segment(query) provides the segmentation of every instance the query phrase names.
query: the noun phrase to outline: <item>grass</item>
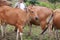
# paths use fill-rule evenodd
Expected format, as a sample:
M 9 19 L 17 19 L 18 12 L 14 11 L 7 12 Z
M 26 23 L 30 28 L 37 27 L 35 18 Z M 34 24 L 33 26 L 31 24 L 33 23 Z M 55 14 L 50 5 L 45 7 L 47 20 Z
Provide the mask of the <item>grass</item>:
M 41 33 L 41 28 L 38 26 L 33 25 L 32 30 L 32 35 L 31 36 L 27 36 L 29 29 L 29 27 L 27 26 L 24 27 L 23 32 L 24 30 L 23 35 L 23 40 L 39 40 L 39 36 L 40 36 L 41 40 L 43 39 L 44 40 L 49 40 L 49 36 L 46 32 L 45 36 L 44 34 L 42 39 L 41 36 L 42 35 L 38 35 Z M 7 24 L 6 31 L 7 29 L 7 34 L 9 35 L 5 36 L 8 38 L 5 39 L 13 40 L 11 39 L 15 40 L 16 38 L 16 33 L 14 31 L 14 26 L 8 25 Z

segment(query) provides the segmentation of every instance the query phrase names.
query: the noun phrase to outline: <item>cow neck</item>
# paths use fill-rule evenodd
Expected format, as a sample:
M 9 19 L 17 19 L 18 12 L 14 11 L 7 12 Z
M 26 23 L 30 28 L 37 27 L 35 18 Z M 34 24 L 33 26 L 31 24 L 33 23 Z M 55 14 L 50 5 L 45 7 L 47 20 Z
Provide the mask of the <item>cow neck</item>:
M 27 8 L 23 11 L 26 13 L 26 16 L 30 15 L 29 14 Z
M 28 15 L 25 15 L 29 18 L 30 17 L 30 13 L 26 10 L 26 14 Z
M 27 8 L 25 11 L 26 13 L 27 21 L 29 21 L 31 17 L 29 12 Z

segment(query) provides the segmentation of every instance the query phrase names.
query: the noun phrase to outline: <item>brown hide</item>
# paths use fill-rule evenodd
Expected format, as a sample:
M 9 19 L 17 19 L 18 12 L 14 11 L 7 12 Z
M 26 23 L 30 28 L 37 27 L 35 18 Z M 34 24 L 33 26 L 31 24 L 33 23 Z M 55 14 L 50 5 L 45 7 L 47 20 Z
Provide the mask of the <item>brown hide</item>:
M 24 26 L 24 25 L 29 17 L 29 13 L 25 13 L 27 12 L 20 10 L 22 9 L 12 8 L 8 6 L 2 6 L 1 8 L 0 6 L 1 11 L 0 9 L 0 19 L 6 23 L 8 23 L 14 25 L 18 27 L 18 25 L 23 26 Z
M 38 14 L 39 21 L 36 21 L 33 16 L 33 19 L 32 17 L 31 24 L 40 25 L 43 31 L 47 24 L 47 18 L 50 19 L 47 17 L 50 17 L 52 13 L 52 10 L 46 7 L 36 6 L 31 7 L 33 6 L 29 6 L 33 9 L 35 9 L 31 11 L 35 11 L 33 12 Z
M 0 6 L 5 6 L 3 5 L 11 6 L 12 4 L 12 3 L 6 0 L 0 0 Z
M 60 29 L 60 9 L 55 9 L 57 10 L 54 10 L 53 22 L 53 24 L 56 29 Z
M 22 10 L 23 9 L 14 8 L 7 6 L 1 6 L 0 9 L 1 9 L 0 12 L 0 20 L 1 20 L 6 23 L 13 25 L 15 25 L 18 29 L 19 27 L 20 32 L 22 32 L 22 29 L 25 24 L 29 21 L 30 21 L 30 20 L 34 14 L 34 20 L 37 16 L 37 14 L 33 13 L 30 12 L 31 8 L 30 10 L 28 6 L 27 10 L 28 8 L 27 12 Z

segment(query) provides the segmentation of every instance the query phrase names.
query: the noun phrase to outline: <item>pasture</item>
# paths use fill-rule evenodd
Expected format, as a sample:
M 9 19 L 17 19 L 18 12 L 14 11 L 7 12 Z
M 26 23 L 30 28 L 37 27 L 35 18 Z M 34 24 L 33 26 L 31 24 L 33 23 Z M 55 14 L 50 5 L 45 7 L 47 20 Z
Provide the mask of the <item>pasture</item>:
M 28 25 L 25 25 L 23 31 L 23 40 L 56 40 L 57 37 L 56 36 L 54 32 L 55 32 L 53 29 L 53 35 L 51 31 L 51 33 L 47 33 L 50 31 L 48 30 L 42 35 L 39 34 L 42 32 L 41 26 L 32 25 L 32 32 L 31 36 L 28 35 L 29 31 L 29 29 L 30 29 Z M 18 34 L 14 31 L 15 29 L 15 27 L 11 25 L 8 24 L 6 28 L 5 27 L 6 31 L 6 35 L 3 37 L 2 38 L 1 29 L 0 32 L 0 40 L 16 40 L 16 34 Z M 41 6 L 42 6 L 53 9 L 60 8 L 60 3 L 55 4 L 57 5 L 47 2 L 39 2 L 39 4 L 35 4 Z M 14 1 L 12 1 L 12 5 L 13 3 L 12 7 L 14 7 L 14 4 L 18 1 L 16 0 Z M 59 32 L 58 31 L 58 36 L 59 40 L 60 40 L 60 30 L 58 30 Z M 28 6 L 30 3 L 27 1 L 25 4 Z M 55 8 L 55 6 L 56 6 L 56 7 Z M 51 35 L 50 36 L 50 34 L 51 34 Z M 20 37 L 19 38 L 20 40 Z
M 28 36 L 29 27 L 27 25 L 24 27 L 24 32 L 23 32 L 23 40 L 39 40 L 39 35 L 41 40 L 49 40 L 50 39 L 50 35 L 48 33 L 45 33 L 45 34 L 42 39 L 40 34 L 41 33 L 41 28 L 39 26 L 35 26 L 34 24 L 32 28 L 32 35 L 31 36 Z M 16 32 L 14 32 L 14 27 L 10 25 L 7 25 L 6 30 L 7 31 L 6 36 L 3 39 L 0 33 L 0 40 L 16 40 Z M 51 38 L 52 40 L 55 40 L 55 37 Z M 1 31 L 0 32 L 1 32 Z M 59 33 L 60 34 L 60 33 Z M 52 37 L 52 36 L 51 37 Z

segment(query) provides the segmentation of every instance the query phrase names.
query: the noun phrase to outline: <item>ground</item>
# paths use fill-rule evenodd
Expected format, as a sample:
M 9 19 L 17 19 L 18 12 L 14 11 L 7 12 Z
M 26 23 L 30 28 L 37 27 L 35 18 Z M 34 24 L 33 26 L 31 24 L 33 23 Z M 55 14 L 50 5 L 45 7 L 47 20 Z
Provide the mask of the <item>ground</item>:
M 24 29 L 23 36 L 23 40 L 39 40 L 39 36 L 40 36 L 41 40 L 42 40 L 41 35 L 38 35 L 41 33 L 41 28 L 38 26 L 34 26 L 33 24 L 32 31 L 32 35 L 30 36 L 27 35 L 29 30 L 29 27 L 27 25 Z M 16 32 L 14 32 L 14 26 L 8 25 L 7 25 L 6 29 L 7 31 L 6 36 L 3 38 L 2 39 L 1 32 L 0 30 L 0 40 L 16 40 Z M 43 40 L 49 40 L 49 35 L 47 33 L 43 36 Z M 56 38 L 52 39 L 55 40 L 55 39 Z

